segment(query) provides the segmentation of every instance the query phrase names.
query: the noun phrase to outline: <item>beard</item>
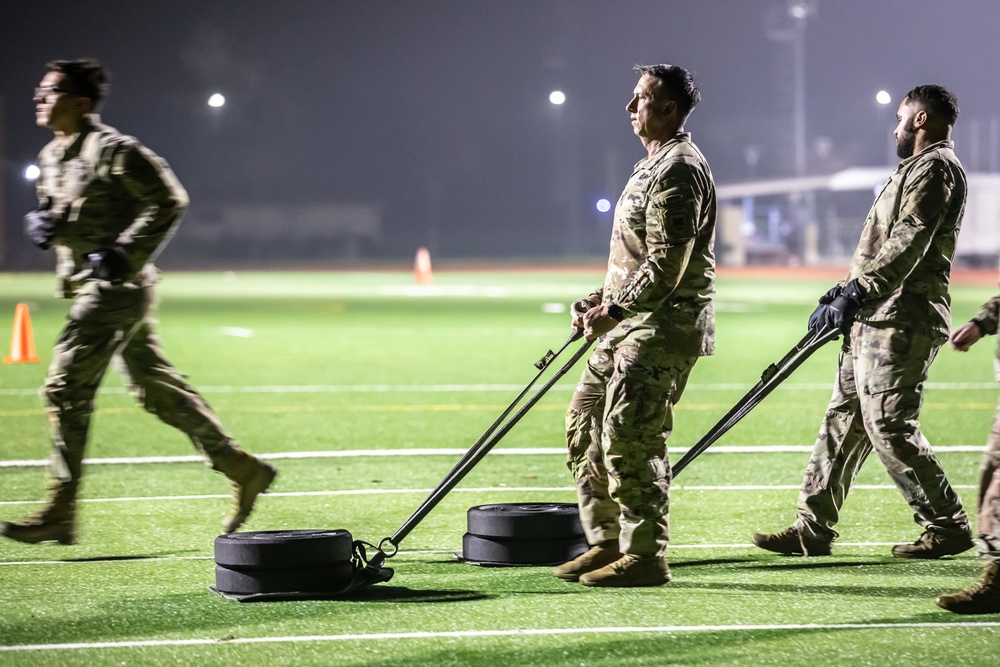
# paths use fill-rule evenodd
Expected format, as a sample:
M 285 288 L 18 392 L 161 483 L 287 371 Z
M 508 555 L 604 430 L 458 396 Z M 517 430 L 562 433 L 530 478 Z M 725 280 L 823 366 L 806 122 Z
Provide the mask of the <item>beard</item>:
M 897 156 L 901 159 L 905 159 L 912 156 L 915 148 L 915 129 L 912 125 L 912 120 L 902 129 L 901 136 L 896 136 L 897 150 Z

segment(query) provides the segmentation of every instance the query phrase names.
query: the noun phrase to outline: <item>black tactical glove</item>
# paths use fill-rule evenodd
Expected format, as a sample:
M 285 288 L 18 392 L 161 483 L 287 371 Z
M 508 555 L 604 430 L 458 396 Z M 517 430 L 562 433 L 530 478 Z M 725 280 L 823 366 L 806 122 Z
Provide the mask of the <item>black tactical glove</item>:
M 27 237 L 39 248 L 45 250 L 50 248 L 55 235 L 57 222 L 50 210 L 46 207 L 30 211 L 24 218 L 24 231 Z
M 829 329 L 838 329 L 845 334 L 849 331 L 858 310 L 864 305 L 866 295 L 856 279 L 846 284 L 840 294 L 829 304 L 825 306 L 825 310 L 821 317 L 820 326 Z
M 826 310 L 828 305 L 832 303 L 843 291 L 843 286 L 837 284 L 817 300 L 819 304 L 810 317 L 808 321 L 808 331 L 812 332 L 817 330 L 821 323 L 822 317 Z
M 121 247 L 116 246 L 111 248 L 87 254 L 92 274 L 94 278 L 108 281 L 114 284 L 121 284 L 131 271 L 131 267 L 125 252 Z

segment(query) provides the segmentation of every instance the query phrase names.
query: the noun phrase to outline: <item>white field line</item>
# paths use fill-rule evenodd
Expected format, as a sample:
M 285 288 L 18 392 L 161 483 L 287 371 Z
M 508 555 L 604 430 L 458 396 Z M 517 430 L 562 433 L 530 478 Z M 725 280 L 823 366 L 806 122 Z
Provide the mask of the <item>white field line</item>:
M 232 386 L 203 386 L 198 388 L 202 394 L 284 394 L 307 393 L 323 394 L 332 393 L 444 393 L 520 391 L 524 386 L 516 384 L 450 384 L 416 385 L 375 384 L 371 385 L 288 385 Z M 997 382 L 926 382 L 924 386 L 929 389 L 942 390 L 988 390 L 1000 387 Z M 748 383 L 695 383 L 687 385 L 687 391 L 717 391 L 748 390 L 752 385 Z M 832 382 L 802 383 L 785 382 L 775 391 L 832 390 Z M 32 396 L 41 393 L 41 388 L 0 388 L 0 395 L 17 396 Z M 101 393 L 116 394 L 127 394 L 127 387 L 106 387 L 101 389 Z M 552 389 L 568 391 L 575 389 L 575 384 L 565 382 L 554 385 Z
M 813 631 L 899 630 L 972 628 L 991 629 L 1000 627 L 1000 621 L 977 622 L 918 622 L 884 623 L 703 625 L 686 625 L 554 628 L 533 628 L 497 630 L 466 630 L 435 632 L 416 632 L 253 637 L 219 639 L 215 638 L 50 644 L 39 644 L 0 646 L 0 650 L 9 652 L 139 648 L 183 646 L 336 642 L 367 642 L 384 640 L 463 639 L 499 637 L 581 635 L 604 634 L 660 634 L 714 632 Z
M 268 492 L 267 496 L 273 498 L 284 497 L 289 498 L 312 497 L 421 494 L 429 494 L 433 489 L 343 489 L 337 490 L 302 491 L 296 492 Z M 231 494 L 201 494 L 194 495 L 89 498 L 79 499 L 80 503 L 110 503 L 133 502 L 211 500 L 232 498 Z M 799 490 L 799 485 L 672 485 L 672 491 L 744 491 Z M 576 487 L 521 487 L 498 486 L 494 487 L 457 487 L 450 493 L 471 493 L 484 494 L 497 492 L 504 493 L 508 492 L 529 493 L 574 492 Z M 858 484 L 851 487 L 856 490 L 873 490 L 877 491 L 896 490 L 893 485 L 870 485 Z M 41 501 L 33 500 L 20 500 L 16 501 L 0 501 L 0 506 L 33 505 Z M 953 488 L 963 490 L 977 489 L 976 485 L 964 485 L 954 484 Z
M 380 449 L 325 451 L 287 452 L 259 454 L 260 458 L 272 460 L 295 459 L 421 456 L 462 456 L 469 450 L 458 448 L 413 448 L 409 449 Z M 204 462 L 204 457 L 197 455 L 180 455 L 174 456 L 84 458 L 84 465 L 173 463 Z M 758 446 L 716 446 L 706 450 L 704 454 L 779 453 L 810 453 L 813 446 L 799 445 L 762 445 Z M 565 455 L 565 448 L 504 448 L 492 450 L 491 455 Z M 982 453 L 984 445 L 935 446 L 934 451 L 940 453 Z M 37 467 L 48 465 L 48 459 L 32 459 L 28 460 L 10 460 L 0 461 L 0 468 Z M 671 448 L 671 453 L 680 455 L 686 452 L 688 448 Z
M 5 561 L 0 561 L 0 566 L 38 566 L 108 564 L 131 564 L 155 562 L 192 561 L 214 561 L 214 556 L 162 556 L 150 557 L 140 556 L 125 559 L 116 557 L 79 560 L 68 559 L 64 560 Z M 758 549 L 751 543 L 707 544 L 676 544 L 670 543 L 667 552 L 677 550 Z M 401 549 L 398 553 L 403 557 L 399 561 L 406 561 L 405 556 L 436 556 L 444 554 L 455 555 L 458 549 Z M 869 548 L 894 546 L 898 542 L 836 542 L 837 547 L 848 547 Z

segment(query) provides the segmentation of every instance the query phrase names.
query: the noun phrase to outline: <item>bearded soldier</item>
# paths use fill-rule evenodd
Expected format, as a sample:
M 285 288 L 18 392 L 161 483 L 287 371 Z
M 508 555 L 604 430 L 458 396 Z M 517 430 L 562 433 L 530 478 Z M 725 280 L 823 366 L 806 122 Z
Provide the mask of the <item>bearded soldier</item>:
M 960 500 L 919 427 L 919 415 L 927 372 L 941 345 L 947 340 L 950 326 L 950 270 L 966 199 L 966 178 L 950 137 L 960 110 L 954 96 L 941 86 L 925 85 L 910 90 L 898 108 L 895 134 L 900 162 L 869 213 L 846 279 L 824 295 L 809 321 L 810 330 L 839 329 L 846 335 L 834 391 L 805 473 L 794 524 L 782 532 L 754 534 L 753 544 L 770 551 L 807 556 L 829 556 L 838 533 L 834 528 L 851 485 L 866 458 L 874 449 L 924 531 L 914 543 L 894 545 L 892 553 L 895 557 L 934 559 L 963 552 L 973 547 L 968 519 Z

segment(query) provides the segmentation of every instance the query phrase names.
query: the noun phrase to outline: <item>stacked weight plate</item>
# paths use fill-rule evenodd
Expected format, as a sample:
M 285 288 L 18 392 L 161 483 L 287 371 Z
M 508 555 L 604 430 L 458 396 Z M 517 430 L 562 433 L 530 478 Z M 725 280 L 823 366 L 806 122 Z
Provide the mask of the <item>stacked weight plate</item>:
M 353 576 L 352 555 L 352 536 L 347 530 L 287 530 L 275 531 L 240 532 L 217 537 L 214 544 L 217 592 L 237 596 L 284 593 L 316 594 L 338 592 L 349 584 Z
M 459 559 L 472 564 L 490 566 L 555 565 L 571 560 L 586 551 L 588 547 L 579 518 L 577 505 L 568 503 L 518 503 L 481 505 L 470 508 L 467 513 L 468 531 L 463 537 L 463 549 Z

